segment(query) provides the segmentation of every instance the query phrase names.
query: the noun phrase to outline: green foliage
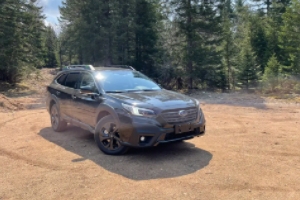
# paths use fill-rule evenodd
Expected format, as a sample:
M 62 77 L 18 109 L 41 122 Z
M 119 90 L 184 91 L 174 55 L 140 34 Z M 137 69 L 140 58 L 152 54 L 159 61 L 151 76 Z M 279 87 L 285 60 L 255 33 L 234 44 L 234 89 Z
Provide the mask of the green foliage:
M 282 84 L 284 81 L 284 75 L 282 74 L 282 70 L 283 68 L 276 58 L 275 54 L 273 54 L 271 58 L 269 60 L 266 67 L 265 72 L 263 76 L 263 82 L 265 89 L 270 89 L 270 91 L 275 91 L 275 88 L 279 86 L 280 82 L 282 86 Z
M 220 47 L 222 59 L 222 68 L 220 71 L 220 88 L 225 89 L 227 85 L 228 90 L 232 89 L 230 87 L 235 88 L 235 82 L 234 71 L 236 70 L 237 52 L 236 50 L 237 46 L 234 42 L 234 34 L 232 30 L 234 26 L 233 21 L 234 18 L 232 5 L 230 0 L 226 0 L 228 1 L 225 1 L 225 5 L 222 12 L 222 41 Z
M 18 81 L 25 74 L 29 73 L 37 67 L 43 65 L 42 39 L 42 34 L 44 26 L 43 20 L 44 18 L 41 13 L 41 8 L 37 7 L 34 0 L 29 1 L 25 0 L 2 0 L 0 3 L 0 62 L 0 80 L 7 81 L 13 83 Z
M 255 56 L 250 43 L 249 37 L 246 36 L 242 44 L 241 51 L 239 58 L 239 70 L 238 77 L 241 82 L 242 85 L 246 87 L 247 91 L 248 90 L 250 86 L 255 86 L 259 77 L 259 67 L 256 62 L 256 56 Z
M 150 74 L 154 73 L 154 67 L 157 66 L 155 60 L 158 60 L 157 55 L 159 48 L 157 47 L 159 22 L 160 15 L 158 11 L 158 1 L 136 0 L 121 1 L 119 0 L 106 0 L 92 1 L 66 0 L 60 9 L 61 13 L 61 18 L 62 32 L 60 38 L 62 44 L 63 64 L 76 63 L 89 63 L 95 65 L 128 64 L 133 65 L 138 69 Z
M 300 18 L 299 12 L 300 8 L 300 2 L 297 0 L 293 0 L 290 6 L 287 7 L 286 11 L 283 15 L 283 25 L 281 26 L 280 39 L 280 45 L 286 56 L 287 60 L 286 62 L 289 67 L 285 69 L 288 72 L 295 75 L 300 73 L 300 30 L 300 26 L 299 22 Z
M 219 2 L 213 2 L 201 3 L 196 0 L 171 0 L 170 4 L 176 12 L 176 15 L 172 21 L 175 23 L 178 28 L 175 36 L 176 40 L 180 40 L 178 43 L 174 44 L 176 49 L 181 52 L 181 55 L 176 58 L 178 67 L 179 65 L 184 71 L 184 78 L 187 83 L 188 88 L 194 88 L 193 84 L 194 80 L 201 80 L 202 85 L 207 85 L 210 87 L 215 87 L 220 77 L 220 66 L 221 62 L 220 55 L 217 51 L 221 39 L 219 35 L 220 29 L 220 18 L 217 14 L 218 10 L 214 9 L 218 4 Z
M 252 47 L 257 59 L 256 62 L 260 65 L 261 69 L 260 68 L 261 72 L 264 72 L 268 61 L 270 56 L 272 55 L 272 49 L 271 45 L 272 43 L 268 40 L 270 39 L 267 34 L 266 25 L 265 19 L 261 17 L 258 15 L 254 15 L 250 20 L 250 28 L 251 32 L 250 33 L 251 43 Z
M 43 20 L 42 9 L 36 5 L 36 0 L 0 0 L 0 79 L 11 82 L 16 82 L 37 68 L 44 67 L 60 67 L 70 64 L 91 64 L 95 66 L 99 66 L 115 64 L 130 65 L 152 77 L 170 89 L 194 88 L 231 90 L 239 86 L 246 88 L 255 87 L 260 79 L 269 87 L 271 82 L 273 90 L 286 84 L 288 88 L 299 85 L 287 81 L 287 77 L 293 77 L 300 74 L 300 31 L 299 18 L 300 0 L 254 0 L 250 1 L 236 0 L 233 4 L 232 0 L 202 1 L 198 0 L 94 0 L 85 1 L 79 0 L 64 0 L 60 9 L 61 16 L 60 20 L 61 32 L 56 34 L 52 27 L 45 27 Z
M 267 79 L 271 78 L 278 77 L 282 70 L 282 68 L 275 55 L 273 53 L 273 55 L 269 60 L 267 64 L 267 66 L 265 72 L 263 76 L 263 79 Z
M 56 67 L 57 65 L 56 50 L 57 52 L 57 40 L 55 32 L 51 26 L 47 26 L 44 35 L 44 52 L 45 50 L 44 58 L 44 62 L 45 62 L 44 66 L 49 68 Z

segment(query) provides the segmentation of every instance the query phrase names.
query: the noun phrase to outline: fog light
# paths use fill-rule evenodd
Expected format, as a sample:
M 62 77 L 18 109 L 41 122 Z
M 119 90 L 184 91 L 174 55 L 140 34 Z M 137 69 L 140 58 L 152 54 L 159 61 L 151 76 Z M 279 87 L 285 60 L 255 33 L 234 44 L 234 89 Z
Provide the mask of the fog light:
M 147 139 L 143 136 L 141 138 L 140 136 L 140 141 L 143 142 Z

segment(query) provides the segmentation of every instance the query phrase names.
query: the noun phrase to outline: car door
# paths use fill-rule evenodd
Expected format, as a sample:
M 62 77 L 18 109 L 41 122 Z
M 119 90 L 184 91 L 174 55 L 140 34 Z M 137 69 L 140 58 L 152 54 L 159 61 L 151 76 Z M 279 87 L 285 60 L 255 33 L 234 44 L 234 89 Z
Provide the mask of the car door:
M 95 127 L 96 110 L 99 105 L 102 101 L 100 97 L 100 94 L 95 81 L 93 75 L 89 73 L 83 72 L 81 78 L 81 80 L 79 84 L 79 88 L 76 91 L 73 100 L 75 104 L 75 110 L 78 119 L 85 124 L 90 126 Z
M 66 108 L 67 107 L 65 107 L 68 96 L 65 92 L 65 82 L 68 74 L 67 73 L 63 73 L 55 80 L 53 82 L 49 88 L 48 86 L 48 92 L 49 90 L 50 94 L 56 97 L 58 106 L 60 111 L 61 115 L 64 116 Z
M 79 72 L 70 72 L 67 77 L 66 79 L 64 93 L 66 97 L 66 99 L 63 106 L 65 111 L 66 116 L 72 119 L 77 119 L 77 117 L 74 107 L 73 97 L 74 99 L 75 97 L 74 95 L 76 91 L 75 89 L 77 88 L 81 78 L 81 73 Z

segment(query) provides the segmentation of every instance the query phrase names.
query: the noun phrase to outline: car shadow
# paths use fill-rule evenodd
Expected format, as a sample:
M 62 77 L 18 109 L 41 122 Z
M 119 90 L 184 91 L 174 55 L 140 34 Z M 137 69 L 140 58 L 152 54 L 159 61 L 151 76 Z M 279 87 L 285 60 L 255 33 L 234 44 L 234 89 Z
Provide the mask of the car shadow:
M 69 161 L 75 163 L 90 160 L 107 170 L 133 180 L 144 180 L 177 177 L 193 173 L 203 168 L 208 165 L 213 156 L 210 152 L 198 148 L 194 145 L 186 141 L 166 144 L 144 149 L 131 149 L 127 154 L 119 156 L 112 156 L 106 155 L 99 150 L 94 140 L 94 135 L 81 129 L 74 127 L 69 127 L 65 132 L 59 133 L 53 131 L 52 128 L 44 128 L 38 134 L 45 139 L 63 148 L 80 156 L 79 158 Z

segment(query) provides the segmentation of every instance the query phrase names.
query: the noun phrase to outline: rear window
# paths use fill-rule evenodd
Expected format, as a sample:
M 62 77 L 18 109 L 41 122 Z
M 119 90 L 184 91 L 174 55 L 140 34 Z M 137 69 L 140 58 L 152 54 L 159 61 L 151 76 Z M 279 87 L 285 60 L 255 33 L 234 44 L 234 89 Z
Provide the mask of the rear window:
M 80 81 L 80 73 L 70 73 L 67 77 L 65 86 L 72 88 L 77 88 L 78 85 Z

